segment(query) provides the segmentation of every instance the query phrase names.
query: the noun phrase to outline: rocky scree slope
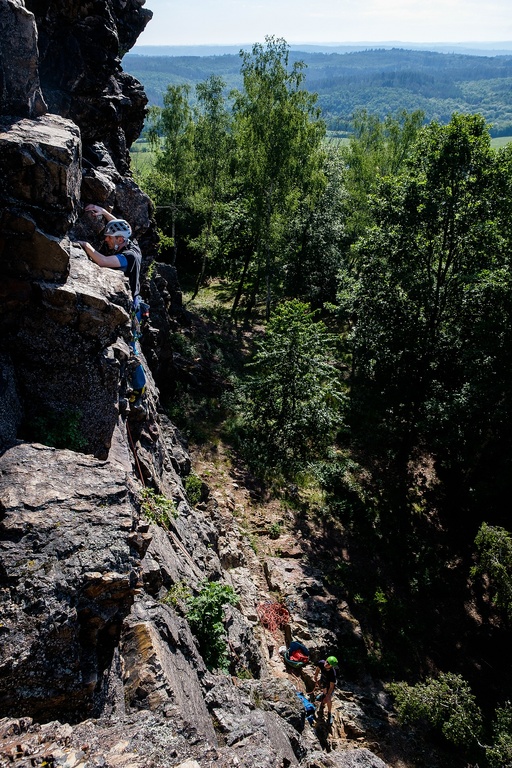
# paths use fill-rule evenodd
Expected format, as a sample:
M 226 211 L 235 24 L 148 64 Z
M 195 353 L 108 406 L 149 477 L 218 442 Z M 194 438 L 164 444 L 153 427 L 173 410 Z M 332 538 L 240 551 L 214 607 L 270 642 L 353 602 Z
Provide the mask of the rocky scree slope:
M 0 766 L 200 766 L 354 766 L 380 768 L 385 764 L 368 749 L 347 749 L 346 738 L 322 743 L 306 724 L 293 682 L 276 675 L 272 644 L 256 621 L 255 603 L 268 597 L 269 580 L 256 587 L 242 536 L 207 489 L 196 508 L 188 502 L 182 480 L 190 471 L 190 460 L 176 431 L 159 407 L 158 391 L 151 374 L 143 411 L 122 408 L 128 352 L 130 296 L 124 276 L 91 264 L 72 240 L 98 237 L 97 226 L 83 211 L 88 202 L 100 203 L 131 222 L 144 250 L 145 266 L 155 257 L 151 204 L 130 176 L 128 148 L 141 131 L 146 101 L 140 84 L 121 70 L 120 56 L 132 45 L 152 15 L 141 0 L 97 0 L 85 3 L 0 0 L 0 489 Z M 232 584 L 241 595 L 240 606 L 225 611 L 233 677 L 208 672 L 187 622 L 177 607 L 162 600 L 173 586 L 185 584 L 194 592 L 206 578 Z M 180 303 L 172 268 L 161 266 L 149 289 L 161 326 L 152 330 L 146 351 L 160 382 L 169 374 L 157 347 Z M 141 514 L 141 490 L 144 484 L 172 500 L 175 511 L 163 528 Z M 339 640 L 340 619 L 333 607 L 319 636 L 318 653 Z M 308 585 L 297 630 L 313 637 L 307 594 L 323 595 L 323 587 Z M 66 433 L 68 448 L 52 448 L 54 433 Z M 275 563 L 270 580 L 285 578 Z

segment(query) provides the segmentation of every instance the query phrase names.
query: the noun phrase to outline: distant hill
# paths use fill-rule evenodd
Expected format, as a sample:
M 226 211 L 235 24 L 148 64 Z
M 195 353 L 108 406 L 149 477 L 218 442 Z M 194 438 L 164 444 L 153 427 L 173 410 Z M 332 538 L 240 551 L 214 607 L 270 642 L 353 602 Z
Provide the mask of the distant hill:
M 305 87 L 318 94 L 320 107 L 329 129 L 342 132 L 348 130 L 351 117 L 356 109 L 364 108 L 381 116 L 403 110 L 423 109 L 427 119 L 448 122 L 453 112 L 479 112 L 492 124 L 494 136 L 512 134 L 512 43 L 508 55 L 476 55 L 396 48 L 353 50 L 345 53 L 290 49 L 290 61 L 302 60 L 307 65 Z M 143 55 L 137 52 L 127 54 L 123 60 L 123 68 L 142 81 L 151 104 L 161 105 L 163 95 L 168 84 L 188 83 L 193 87 L 214 73 L 225 79 L 227 91 L 241 87 L 239 52 L 223 52 L 227 47 L 197 46 L 208 51 L 215 49 L 219 53 L 204 55 Z
M 295 51 L 329 53 L 345 53 L 357 51 L 380 49 L 390 49 L 423 50 L 444 53 L 457 53 L 469 55 L 484 55 L 488 56 L 505 55 L 512 55 L 512 41 L 506 42 L 427 43 L 413 43 L 402 41 L 368 42 L 363 41 L 354 43 L 311 43 L 291 44 L 290 49 Z M 252 47 L 252 43 L 241 43 L 232 45 L 171 45 L 167 46 L 151 45 L 137 45 L 132 49 L 132 53 L 145 56 L 208 56 L 230 54 L 237 55 L 241 49 L 249 51 Z

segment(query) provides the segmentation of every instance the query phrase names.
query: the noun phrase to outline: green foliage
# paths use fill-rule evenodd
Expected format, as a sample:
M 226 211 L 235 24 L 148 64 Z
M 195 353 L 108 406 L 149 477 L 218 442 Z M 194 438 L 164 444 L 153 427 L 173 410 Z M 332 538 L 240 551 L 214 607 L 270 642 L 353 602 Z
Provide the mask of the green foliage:
M 182 333 L 171 334 L 170 339 L 173 350 L 179 353 L 176 358 L 178 372 L 172 399 L 165 404 L 168 415 L 183 433 L 197 443 L 216 442 L 219 438 L 214 432 L 227 415 L 222 399 L 223 394 L 230 386 L 230 380 L 241 365 L 240 335 L 237 329 L 232 327 L 229 317 L 229 297 L 226 301 L 226 310 L 218 302 L 212 309 L 212 304 L 220 297 L 223 302 L 226 285 L 217 283 L 207 290 L 203 289 L 194 303 L 194 312 L 202 320 Z
M 189 246 L 200 254 L 200 268 L 193 299 L 215 262 L 219 267 L 222 260 L 222 237 L 221 228 L 225 215 L 224 204 L 230 192 L 234 146 L 231 131 L 231 116 L 226 107 L 223 92 L 225 84 L 221 78 L 211 75 L 206 81 L 196 86 L 197 104 L 195 111 L 196 127 L 194 145 L 196 168 L 194 208 L 201 220 L 200 230 L 196 238 L 190 241 Z
M 339 145 L 330 142 L 325 145 L 322 169 L 325 179 L 325 187 L 314 204 L 302 203 L 289 218 L 285 241 L 280 246 L 285 267 L 284 272 L 284 295 L 297 297 L 309 302 L 314 307 L 321 307 L 327 302 L 335 302 L 337 277 L 340 267 L 346 259 L 351 237 L 347 227 L 347 214 L 346 159 Z
M 189 501 L 192 505 L 196 505 L 201 500 L 202 492 L 202 488 L 203 484 L 201 480 L 197 475 L 193 474 L 189 474 L 185 479 L 184 484 L 185 490 Z
M 130 149 L 130 155 L 131 161 L 130 166 L 137 183 L 143 183 L 146 176 L 151 170 L 153 168 L 155 160 L 155 154 L 147 141 L 139 140 L 134 143 Z
M 236 670 L 236 676 L 238 679 L 245 680 L 249 680 L 254 678 L 254 676 L 251 671 L 244 667 Z
M 157 165 L 158 169 L 165 172 L 170 179 L 174 188 L 180 188 L 183 183 L 187 181 L 191 170 L 190 166 L 192 146 L 194 135 L 194 124 L 189 103 L 189 87 L 185 85 L 177 86 L 169 85 L 164 96 L 164 107 L 160 110 L 155 109 L 151 111 L 151 119 L 148 136 L 152 149 L 158 152 Z
M 501 613 L 507 623 L 512 620 L 512 534 L 503 528 L 489 525 L 483 522 L 475 539 L 476 551 L 476 564 L 471 570 L 472 577 L 487 576 L 493 593 L 492 601 Z
M 155 138 L 160 160 L 146 187 L 155 196 L 164 256 L 173 257 L 175 245 L 194 289 L 212 277 L 222 277 L 223 306 L 246 307 L 247 318 L 260 312 L 263 298 L 274 314 L 259 342 L 253 359 L 236 391 L 235 435 L 251 469 L 267 480 L 316 475 L 322 502 L 296 505 L 305 526 L 321 525 L 328 535 L 340 525 L 348 561 L 328 576 L 356 608 L 375 670 L 403 677 L 420 669 L 423 651 L 457 643 L 455 624 L 463 621 L 466 579 L 460 563 L 485 508 L 490 520 L 507 525 L 505 500 L 512 492 L 510 423 L 512 419 L 512 248 L 512 148 L 494 152 L 484 118 L 451 113 L 463 91 L 484 98 L 487 111 L 495 84 L 478 82 L 474 71 L 469 89 L 449 77 L 446 86 L 420 71 L 366 71 L 369 101 L 361 97 L 363 72 L 354 74 L 360 88 L 349 89 L 353 56 L 335 85 L 325 56 L 321 75 L 354 112 L 357 91 L 368 112 L 356 112 L 349 147 L 327 145 L 317 109 L 322 98 L 333 123 L 337 115 L 321 79 L 314 82 L 283 41 L 271 38 L 243 55 L 232 114 L 226 107 L 223 81 L 215 75 L 175 100 L 173 111 L 185 118 L 183 176 L 179 184 L 164 135 Z M 203 341 L 195 327 L 173 339 L 177 376 L 172 385 L 172 418 L 196 441 L 210 440 L 227 413 L 221 392 L 231 396 L 231 384 L 254 337 L 236 324 L 229 330 L 239 358 L 229 348 L 210 307 Z M 509 533 L 489 526 L 479 533 L 474 577 L 484 575 L 495 604 L 509 622 L 511 608 Z M 336 338 L 300 300 L 274 307 L 278 298 L 297 297 L 325 310 L 337 299 Z M 507 630 L 506 622 L 483 635 L 482 670 L 498 633 Z M 388 52 L 360 57 L 387 68 Z M 460 722 L 445 727 L 448 738 L 463 732 Z M 423 127 L 418 106 L 437 121 Z M 320 90 L 320 102 L 304 89 L 309 82 Z M 201 296 L 213 296 L 219 283 L 215 278 Z M 405 52 L 396 58 L 403 64 L 419 60 Z M 266 530 L 270 536 L 280 535 L 276 522 Z M 337 128 L 349 129 L 348 112 Z M 237 73 L 222 78 L 230 88 Z M 193 504 L 198 488 L 186 489 Z M 482 72 L 494 65 L 482 61 Z
M 260 291 L 260 280 L 264 280 L 267 319 L 270 313 L 271 294 L 278 275 L 281 244 L 286 241 L 287 222 L 300 203 L 311 205 L 321 192 L 325 183 L 322 171 L 322 140 L 325 134 L 325 126 L 320 119 L 315 96 L 301 86 L 304 79 L 302 62 L 295 62 L 289 70 L 289 51 L 285 40 L 267 36 L 265 46 L 255 43 L 251 53 L 241 51 L 243 90 L 234 94 L 234 122 L 233 127 L 238 159 L 238 183 L 248 203 L 251 228 L 252 248 L 246 252 L 233 310 L 237 307 L 255 257 L 255 274 L 250 291 L 254 298 Z
M 179 581 L 172 585 L 165 595 L 161 600 L 162 604 L 170 605 L 176 608 L 187 601 L 191 598 L 191 591 L 189 586 L 183 581 Z
M 428 678 L 426 682 L 411 686 L 403 682 L 391 684 L 389 688 L 395 698 L 395 703 L 400 721 L 403 725 L 425 722 L 433 728 L 441 732 L 449 742 L 469 750 L 477 744 L 481 736 L 482 724 L 482 716 L 468 685 L 461 676 L 450 673 L 441 673 L 438 679 Z
M 412 454 L 426 446 L 436 456 L 438 470 L 444 477 L 461 478 L 474 489 L 472 503 L 477 508 L 478 493 L 485 494 L 486 504 L 492 489 L 488 484 L 480 491 L 475 469 L 480 465 L 500 474 L 500 484 L 506 479 L 500 453 L 509 449 L 504 427 L 512 416 L 512 351 L 508 342 L 512 329 L 512 282 L 507 263 L 507 238 L 509 227 L 505 203 L 510 176 L 509 163 L 491 150 L 489 132 L 480 116 L 456 116 L 447 127 L 434 123 L 420 130 L 411 158 L 397 178 L 384 178 L 373 201 L 372 215 L 375 223 L 354 247 L 354 269 L 346 268 L 341 275 L 340 305 L 351 327 L 352 376 L 350 422 L 357 441 L 382 461 L 391 482 L 399 490 L 396 473 L 405 476 Z M 403 489 L 410 489 L 410 481 L 403 479 Z M 503 489 L 496 483 L 496 496 Z
M 324 493 L 330 510 L 347 528 L 357 525 L 360 532 L 365 525 L 373 526 L 376 502 L 369 494 L 369 490 L 362 481 L 364 474 L 364 468 L 353 460 L 348 452 L 343 453 L 339 452 L 324 462 L 318 462 L 315 467 L 315 475 Z
M 403 682 L 390 684 L 388 688 L 394 696 L 400 723 L 404 725 L 426 723 L 437 731 L 441 732 L 448 741 L 462 748 L 467 755 L 476 747 L 485 750 L 486 764 L 491 768 L 512 768 L 512 704 L 507 701 L 504 706 L 496 709 L 492 726 L 492 745 L 482 745 L 480 741 L 483 730 L 482 714 L 468 685 L 461 676 L 450 673 L 441 673 L 438 679 L 429 678 L 426 682 L 411 686 Z
M 310 461 L 324 454 L 340 422 L 341 388 L 333 358 L 335 341 L 322 322 L 315 320 L 315 314 L 308 311 L 307 305 L 295 300 L 281 304 L 268 324 L 265 335 L 258 343 L 257 351 L 249 368 L 253 372 L 243 385 L 240 407 L 242 447 L 248 460 L 254 468 L 263 474 L 277 470 L 291 477 Z
M 79 452 L 87 449 L 88 443 L 84 435 L 82 426 L 83 416 L 80 410 L 67 409 L 61 412 L 50 412 L 32 419 L 30 427 L 30 439 L 34 441 L 61 449 L 67 449 Z
M 169 341 L 172 349 L 191 361 L 199 354 L 199 350 L 192 339 L 182 333 L 177 332 L 169 334 Z
M 282 522 L 276 521 L 269 526 L 268 530 L 268 534 L 271 539 L 278 539 L 281 535 L 283 531 L 283 527 Z
M 182 385 L 178 385 L 173 401 L 169 404 L 166 410 L 169 417 L 186 436 L 198 444 L 216 442 L 215 427 L 223 420 L 225 413 L 219 404 L 219 397 L 204 395 Z
M 181 84 L 176 86 L 169 85 L 163 99 L 163 109 L 153 108 L 150 112 L 150 119 L 147 135 L 156 157 L 154 167 L 145 178 L 144 183 L 145 190 L 152 196 L 160 212 L 158 223 L 172 244 L 172 263 L 176 262 L 179 240 L 179 225 L 184 221 L 194 173 L 194 159 L 193 144 L 195 127 L 189 102 L 189 86 Z
M 384 120 L 366 110 L 358 110 L 353 117 L 353 134 L 350 139 L 349 146 L 342 151 L 346 166 L 344 181 L 344 187 L 347 198 L 345 208 L 346 225 L 349 235 L 353 238 L 364 233 L 372 221 L 370 206 L 371 195 L 376 192 L 379 182 L 387 176 L 396 176 L 410 155 L 420 128 L 424 119 L 424 114 L 420 111 L 409 113 L 403 110 L 396 116 L 387 115 Z
M 495 715 L 495 720 L 493 726 L 493 745 L 486 748 L 486 756 L 490 768 L 512 768 L 512 706 L 510 702 L 506 702 L 505 706 L 497 709 Z
M 150 521 L 157 524 L 166 529 L 170 527 L 172 519 L 177 518 L 178 514 L 174 502 L 150 488 L 145 487 L 140 491 L 141 505 L 141 514 Z
M 223 620 L 224 616 L 224 607 L 229 604 L 234 605 L 238 604 L 238 597 L 230 586 L 214 582 L 203 581 L 200 587 L 199 595 L 187 601 L 187 618 L 191 628 L 199 643 L 201 653 L 208 669 L 213 670 L 218 669 L 227 670 L 228 664 L 228 658 L 226 636 Z

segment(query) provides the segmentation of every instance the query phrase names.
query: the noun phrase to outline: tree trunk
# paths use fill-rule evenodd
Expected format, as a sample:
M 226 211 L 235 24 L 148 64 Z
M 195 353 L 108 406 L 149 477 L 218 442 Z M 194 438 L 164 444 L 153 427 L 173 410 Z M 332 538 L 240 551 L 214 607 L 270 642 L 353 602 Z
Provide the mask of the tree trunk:
M 231 315 L 233 318 L 238 307 L 242 293 L 246 277 L 251 260 L 252 256 L 251 252 L 249 252 L 246 257 L 244 264 L 242 275 L 239 282 L 236 293 L 231 310 Z
M 270 242 L 271 205 L 272 195 L 272 184 L 270 190 L 267 196 L 266 225 L 265 251 L 266 289 L 266 321 L 268 322 L 270 316 L 271 294 L 271 265 Z
M 177 256 L 176 228 L 176 210 L 174 205 L 172 211 L 171 235 L 173 242 L 173 255 L 172 262 L 173 266 L 176 264 Z

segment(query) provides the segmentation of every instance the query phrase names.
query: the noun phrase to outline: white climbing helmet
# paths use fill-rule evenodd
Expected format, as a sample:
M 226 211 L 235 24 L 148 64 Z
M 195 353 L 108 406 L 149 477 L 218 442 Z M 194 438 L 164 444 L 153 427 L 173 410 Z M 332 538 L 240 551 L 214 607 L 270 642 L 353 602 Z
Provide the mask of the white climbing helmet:
M 106 225 L 104 232 L 104 236 L 118 236 L 123 237 L 126 239 L 131 238 L 132 230 L 128 222 L 122 219 L 111 219 Z

